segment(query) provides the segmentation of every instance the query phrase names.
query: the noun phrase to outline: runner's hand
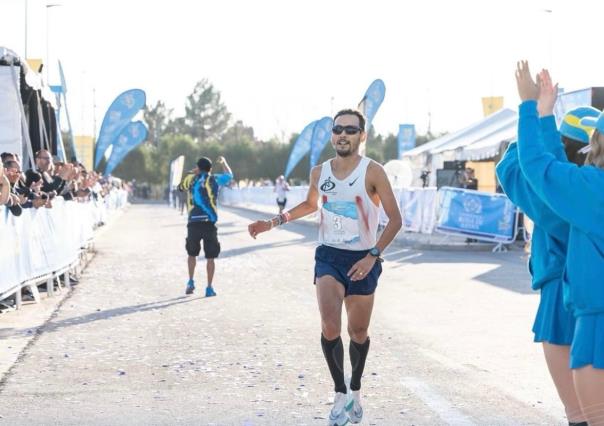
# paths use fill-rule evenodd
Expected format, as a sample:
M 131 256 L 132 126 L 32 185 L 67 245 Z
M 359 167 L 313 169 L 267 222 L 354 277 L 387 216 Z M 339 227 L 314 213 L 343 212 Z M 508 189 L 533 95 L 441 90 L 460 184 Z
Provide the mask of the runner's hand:
M 365 278 L 370 271 L 373 267 L 377 259 L 375 256 L 368 255 L 360 260 L 356 262 L 348 272 L 347 274 L 351 281 L 357 281 Z
M 271 228 L 269 221 L 260 220 L 248 225 L 248 231 L 251 237 L 255 239 L 258 234 L 269 231 Z

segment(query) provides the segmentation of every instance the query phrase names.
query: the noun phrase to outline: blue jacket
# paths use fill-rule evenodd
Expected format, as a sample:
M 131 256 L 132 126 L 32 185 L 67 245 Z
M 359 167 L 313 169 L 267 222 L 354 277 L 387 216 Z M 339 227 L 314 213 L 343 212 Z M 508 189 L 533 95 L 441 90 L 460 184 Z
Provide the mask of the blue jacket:
M 198 175 L 192 174 L 186 175 L 177 188 L 181 191 L 187 191 L 189 196 L 187 197 L 188 219 L 188 223 L 199 222 L 209 222 L 214 223 L 218 220 L 217 209 L 217 203 L 219 187 L 227 185 L 233 177 L 232 175 L 227 173 L 215 174 L 203 172 Z
M 599 313 L 604 312 L 604 170 L 588 165 L 581 167 L 566 161 L 562 161 L 547 150 L 544 140 L 539 134 L 539 121 L 536 101 L 525 101 L 520 105 L 518 131 L 518 153 L 522 172 L 535 192 L 557 215 L 570 224 L 566 266 L 563 279 L 568 286 L 567 304 L 576 316 Z
M 532 289 L 537 290 L 549 283 L 562 280 L 566 257 L 569 229 L 569 225 L 557 215 L 539 198 L 522 173 L 520 167 L 517 144 L 513 143 L 509 147 L 496 169 L 497 177 L 507 196 L 516 205 L 534 222 L 531 245 L 531 254 L 528 266 L 532 276 Z M 541 119 L 541 133 L 553 147 L 557 145 L 562 146 L 553 115 Z M 561 154 L 565 156 L 563 148 Z

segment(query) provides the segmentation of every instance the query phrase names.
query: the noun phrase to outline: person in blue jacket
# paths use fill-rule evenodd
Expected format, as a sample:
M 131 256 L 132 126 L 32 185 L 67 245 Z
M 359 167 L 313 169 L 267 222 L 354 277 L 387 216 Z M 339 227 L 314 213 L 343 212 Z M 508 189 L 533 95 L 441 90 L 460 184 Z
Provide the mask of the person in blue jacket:
M 180 191 L 187 192 L 188 215 L 187 234 L 185 247 L 188 255 L 187 261 L 189 277 L 184 294 L 192 294 L 195 289 L 194 275 L 198 257 L 201 251 L 201 245 L 203 241 L 203 250 L 206 261 L 207 285 L 205 293 L 206 297 L 217 296 L 213 286 L 213 280 L 215 269 L 215 259 L 219 256 L 221 249 L 220 243 L 218 239 L 216 223 L 218 219 L 217 203 L 219 188 L 227 185 L 233 180 L 233 172 L 223 156 L 219 156 L 216 162 L 223 167 L 224 173 L 218 174 L 212 173 L 213 162 L 207 157 L 201 157 L 197 162 L 197 167 L 184 177 L 178 187 Z
M 574 315 L 564 308 L 562 279 L 566 258 L 569 230 L 569 224 L 552 211 L 545 202 L 538 197 L 521 171 L 518 156 L 518 145 L 512 142 L 496 169 L 497 176 L 505 193 L 535 224 L 531 240 L 531 254 L 529 262 L 533 290 L 540 291 L 540 301 L 533 327 L 534 341 L 542 343 L 547 365 L 565 410 L 570 425 L 586 425 L 580 407 L 575 391 L 571 371 L 569 367 L 569 355 L 575 324 Z M 580 120 L 585 117 L 597 117 L 601 112 L 592 107 L 579 107 L 568 112 L 563 119 L 558 132 L 553 111 L 557 95 L 557 87 L 553 86 L 548 72 L 541 72 L 540 77 L 540 90 L 537 106 L 539 114 L 539 131 L 544 143 L 545 148 L 561 161 L 570 161 L 580 166 L 584 163 L 585 155 L 580 151 L 589 144 L 589 128 L 580 124 Z
M 575 317 L 576 321 L 570 352 L 570 361 L 576 393 L 584 416 L 589 425 L 604 425 L 604 169 L 604 114 L 600 115 L 594 122 L 588 118 L 581 119 L 581 124 L 596 124 L 590 140 L 591 151 L 587 154 L 585 165 L 581 167 L 567 161 L 561 161 L 546 149 L 544 139 L 540 133 L 537 103 L 539 87 L 535 84 L 526 61 L 519 61 L 516 72 L 517 87 L 522 102 L 519 108 L 518 137 L 518 156 L 522 172 L 535 192 L 556 214 L 570 224 L 566 262 L 563 278 L 565 304 Z

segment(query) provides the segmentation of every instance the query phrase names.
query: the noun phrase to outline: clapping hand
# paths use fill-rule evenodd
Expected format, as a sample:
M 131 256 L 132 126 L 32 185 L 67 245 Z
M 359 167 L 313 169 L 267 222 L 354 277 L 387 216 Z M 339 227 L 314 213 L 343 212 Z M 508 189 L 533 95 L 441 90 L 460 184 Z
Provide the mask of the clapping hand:
M 71 175 L 73 171 L 74 167 L 73 164 L 67 163 L 63 165 L 58 173 L 59 177 L 60 177 L 64 180 L 68 180 L 71 179 Z
M 517 69 L 515 73 L 517 84 L 518 92 L 520 97 L 522 101 L 533 100 L 537 100 L 539 97 L 539 86 L 535 82 L 531 76 L 529 68 L 528 61 L 519 61 L 517 64 Z
M 550 75 L 548 70 L 544 69 L 538 74 L 539 95 L 538 96 L 538 112 L 541 117 L 552 115 L 557 98 L 558 90 L 558 84 L 553 85 Z

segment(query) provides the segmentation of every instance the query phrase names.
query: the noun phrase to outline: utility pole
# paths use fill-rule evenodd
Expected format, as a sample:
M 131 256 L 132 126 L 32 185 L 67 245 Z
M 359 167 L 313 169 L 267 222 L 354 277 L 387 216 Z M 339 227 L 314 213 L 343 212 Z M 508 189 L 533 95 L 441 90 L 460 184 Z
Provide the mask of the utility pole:
M 24 41 L 25 44 L 24 49 L 24 56 L 26 60 L 28 56 L 27 48 L 28 50 L 28 0 L 24 0 L 24 10 L 25 14 L 24 19 L 25 23 L 24 28 L 25 28 Z
M 61 4 L 46 4 L 46 58 L 46 62 L 44 67 L 46 70 L 46 83 L 49 84 L 50 61 L 49 50 L 49 9 L 61 6 Z

